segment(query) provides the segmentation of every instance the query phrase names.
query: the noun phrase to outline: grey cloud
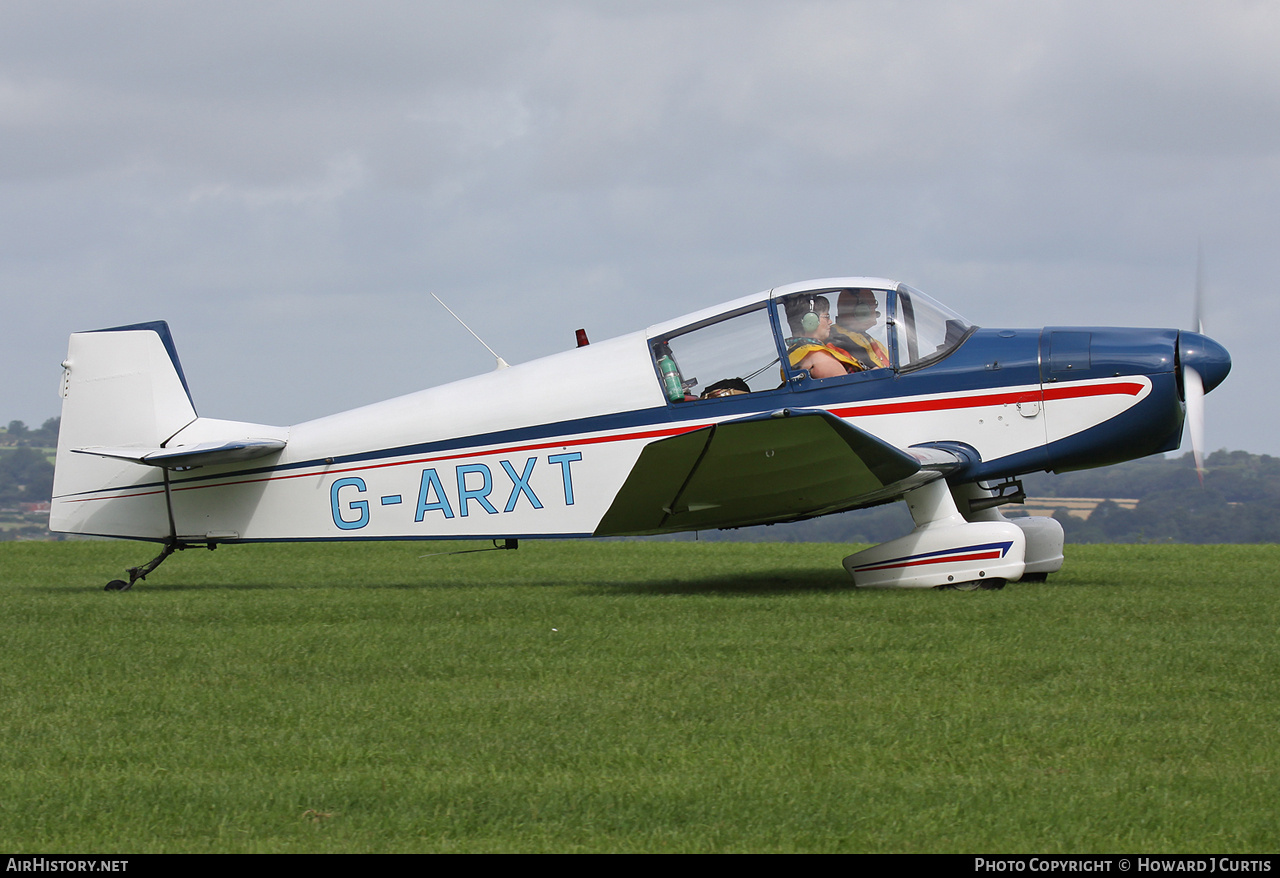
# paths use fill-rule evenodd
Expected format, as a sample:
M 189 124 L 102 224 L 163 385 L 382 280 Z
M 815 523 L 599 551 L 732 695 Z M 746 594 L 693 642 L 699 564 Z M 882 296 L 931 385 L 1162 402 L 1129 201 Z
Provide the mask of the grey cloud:
M 1277 21 L 1273 4 L 1163 2 L 1158 21 L 1138 4 L 971 2 L 447 3 L 235 2 L 7 3 L 0 10 L 0 286 L 18 316 L 4 336 L 6 374 L 20 375 L 6 416 L 40 422 L 57 408 L 42 377 L 71 330 L 169 316 L 204 414 L 268 421 L 294 421 L 488 368 L 487 359 L 424 294 L 439 291 L 512 362 L 566 347 L 579 324 L 599 338 L 779 283 L 829 274 L 882 273 L 916 283 L 982 323 L 1185 323 L 1197 240 L 1205 242 L 1225 340 L 1237 355 L 1237 372 L 1210 402 L 1231 408 L 1252 450 L 1278 449 L 1244 402 L 1277 268 Z

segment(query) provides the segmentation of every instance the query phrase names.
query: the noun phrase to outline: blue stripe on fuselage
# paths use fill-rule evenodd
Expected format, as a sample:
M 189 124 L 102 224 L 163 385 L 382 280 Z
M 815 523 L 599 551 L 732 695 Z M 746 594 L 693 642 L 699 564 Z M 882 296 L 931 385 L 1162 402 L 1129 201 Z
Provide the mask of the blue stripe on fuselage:
M 259 476 L 320 467 L 341 467 L 401 457 L 426 456 L 474 448 L 477 455 L 490 453 L 482 449 L 518 444 L 582 434 L 605 433 L 740 417 L 792 406 L 829 409 L 856 403 L 1039 384 L 1039 329 L 979 329 L 946 358 L 921 370 L 897 373 L 879 370 L 819 381 L 803 380 L 797 390 L 782 386 L 774 390 L 709 400 L 697 400 L 617 413 L 528 426 L 425 443 L 419 443 L 346 455 L 210 474 L 186 475 L 170 479 L 173 489 L 205 482 Z M 1045 448 L 1036 448 L 1001 459 L 1023 473 L 1045 469 Z M 163 487 L 163 480 L 90 492 L 83 495 Z M 983 462 L 982 478 L 1003 470 L 998 460 Z M 1075 436 L 1054 444 L 1066 448 Z M 948 439 L 941 437 L 921 437 L 921 441 Z

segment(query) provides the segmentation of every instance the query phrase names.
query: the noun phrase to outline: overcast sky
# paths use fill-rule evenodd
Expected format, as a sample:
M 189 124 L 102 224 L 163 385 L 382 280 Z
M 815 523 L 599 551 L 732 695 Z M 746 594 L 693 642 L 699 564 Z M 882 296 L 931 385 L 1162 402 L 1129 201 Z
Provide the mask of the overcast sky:
M 69 332 L 160 319 L 169 321 L 200 415 L 286 425 L 491 369 L 494 360 L 428 296 L 436 292 L 512 364 L 571 347 L 579 326 L 597 341 L 749 293 L 808 278 L 853 275 L 894 277 L 926 291 L 982 326 L 1103 325 L 1190 326 L 1198 243 L 1205 253 L 1206 330 L 1232 351 L 1234 372 L 1208 399 L 1207 446 L 1280 454 L 1277 405 L 1260 380 L 1276 371 L 1280 307 L 1280 3 L 1269 0 L 781 2 L 556 2 L 359 2 L 7 0 L 0 6 L 0 419 L 38 424 L 60 411 L 56 388 Z

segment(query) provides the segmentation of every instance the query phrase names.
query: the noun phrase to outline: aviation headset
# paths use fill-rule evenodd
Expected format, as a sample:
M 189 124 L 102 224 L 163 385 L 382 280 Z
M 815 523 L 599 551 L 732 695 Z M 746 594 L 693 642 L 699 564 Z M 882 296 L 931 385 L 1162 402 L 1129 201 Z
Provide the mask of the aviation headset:
M 867 302 L 864 298 L 859 297 L 853 309 L 852 314 L 853 318 L 860 321 L 873 318 L 877 307 L 873 297 L 871 302 Z
M 816 309 L 815 296 L 808 296 L 808 310 L 802 318 L 801 325 L 803 331 L 809 336 L 817 330 L 821 322 L 821 318 Z

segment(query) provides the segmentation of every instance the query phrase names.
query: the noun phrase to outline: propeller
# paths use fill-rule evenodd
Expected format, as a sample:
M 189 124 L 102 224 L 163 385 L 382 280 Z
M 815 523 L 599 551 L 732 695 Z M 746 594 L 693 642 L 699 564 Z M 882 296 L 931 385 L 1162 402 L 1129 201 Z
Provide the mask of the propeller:
M 1203 451 L 1204 443 L 1204 395 L 1203 382 L 1199 373 L 1188 365 L 1183 367 L 1183 382 L 1188 428 L 1196 470 L 1201 487 L 1204 483 Z
M 1203 451 L 1204 447 L 1204 384 L 1201 374 L 1193 365 L 1195 357 L 1185 356 L 1182 358 L 1183 370 L 1183 386 L 1189 435 L 1197 474 L 1201 488 L 1204 483 Z M 1203 245 L 1198 245 L 1193 319 L 1192 328 L 1197 335 L 1203 335 L 1202 307 L 1203 285 Z

